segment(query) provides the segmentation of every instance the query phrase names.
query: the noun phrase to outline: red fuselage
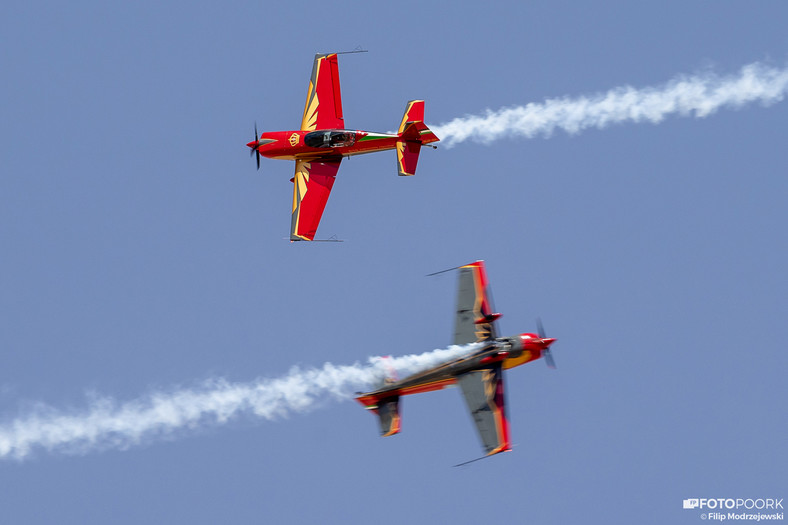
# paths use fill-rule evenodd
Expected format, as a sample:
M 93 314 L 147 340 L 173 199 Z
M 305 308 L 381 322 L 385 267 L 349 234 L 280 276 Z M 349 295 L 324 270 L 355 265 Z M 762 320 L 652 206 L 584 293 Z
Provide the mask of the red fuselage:
M 288 131 L 266 132 L 262 134 L 259 140 L 257 149 L 262 156 L 273 159 L 292 160 L 319 158 L 342 157 L 394 149 L 399 139 L 396 134 L 373 133 L 355 130 L 344 130 L 332 129 L 315 131 Z M 247 145 L 253 149 L 256 143 L 252 141 Z

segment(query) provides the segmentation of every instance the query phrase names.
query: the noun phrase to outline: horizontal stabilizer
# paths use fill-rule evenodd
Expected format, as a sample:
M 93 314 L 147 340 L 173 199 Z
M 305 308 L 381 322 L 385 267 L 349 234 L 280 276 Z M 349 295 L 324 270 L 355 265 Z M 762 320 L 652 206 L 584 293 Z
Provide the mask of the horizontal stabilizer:
M 397 156 L 398 174 L 400 176 L 411 176 L 415 174 L 417 164 L 421 147 L 421 143 L 408 141 L 398 141 L 396 145 Z
M 398 433 L 400 430 L 399 396 L 393 398 L 389 398 L 381 401 L 378 406 L 377 413 L 379 417 L 380 428 L 382 437 L 389 436 Z
M 408 124 L 416 122 L 423 122 L 424 118 L 424 100 L 411 100 L 406 104 L 406 108 L 398 130 L 398 135 L 402 135 L 405 131 Z
M 385 437 L 398 433 L 400 430 L 399 395 L 382 398 L 378 398 L 376 395 L 360 394 L 355 398 L 369 410 L 371 410 L 378 415 L 380 426 L 381 435 Z

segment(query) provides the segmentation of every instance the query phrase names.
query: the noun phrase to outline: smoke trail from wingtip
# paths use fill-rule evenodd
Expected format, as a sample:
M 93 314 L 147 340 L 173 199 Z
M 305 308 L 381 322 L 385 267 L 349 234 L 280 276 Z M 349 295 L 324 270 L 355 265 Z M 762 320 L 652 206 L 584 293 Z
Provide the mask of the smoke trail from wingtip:
M 487 144 L 505 137 L 519 136 L 527 138 L 549 137 L 557 128 L 573 135 L 589 128 L 602 129 L 612 124 L 630 122 L 645 122 L 658 123 L 670 115 L 706 117 L 723 108 L 738 108 L 746 104 L 759 101 L 765 105 L 781 101 L 788 90 L 788 68 L 780 69 L 754 63 L 742 67 L 738 74 L 724 77 L 712 73 L 676 78 L 663 85 L 638 89 L 628 86 L 615 88 L 605 93 L 575 98 L 548 99 L 541 103 L 535 103 L 492 111 L 488 109 L 483 115 L 461 117 L 431 128 L 448 148 L 466 141 Z
M 120 404 L 110 398 L 95 398 L 88 409 L 77 412 L 58 410 L 48 406 L 39 406 L 28 415 L 0 424 L 0 459 L 23 459 L 38 450 L 53 452 L 82 453 L 112 448 L 124 449 L 188 430 L 222 424 L 244 415 L 258 417 L 271 420 L 315 408 L 329 399 L 339 400 L 348 399 L 354 390 L 366 388 L 381 381 L 391 368 L 404 376 L 474 351 L 477 345 L 465 345 L 436 350 L 421 354 L 390 358 L 385 364 L 380 357 L 369 358 L 369 364 L 337 365 L 326 363 L 320 368 L 301 369 L 295 366 L 286 376 L 272 379 L 264 378 L 244 383 L 232 383 L 222 379 L 211 380 L 196 388 L 154 393 L 139 399 Z

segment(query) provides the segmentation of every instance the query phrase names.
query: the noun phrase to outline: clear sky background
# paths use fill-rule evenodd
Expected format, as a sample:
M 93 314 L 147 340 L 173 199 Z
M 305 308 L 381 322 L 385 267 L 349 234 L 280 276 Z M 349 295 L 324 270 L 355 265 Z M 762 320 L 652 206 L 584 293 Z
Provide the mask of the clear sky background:
M 785 69 L 788 56 L 788 6 L 783 2 L 501 2 L 488 6 L 478 2 L 197 2 L 150 6 L 143 2 L 21 2 L 4 5 L 0 27 L 0 424 L 6 429 L 44 405 L 62 413 L 82 413 L 96 396 L 110 396 L 119 403 L 221 377 L 240 383 L 286 374 L 293 365 L 351 364 L 374 355 L 420 353 L 450 344 L 457 275 L 424 276 L 435 271 L 485 258 L 504 335 L 534 330 L 539 315 L 553 338 L 556 372 L 537 361 L 506 374 L 513 451 L 459 469 L 451 465 L 479 456 L 482 450 L 458 389 L 404 398 L 402 434 L 382 440 L 375 419 L 349 398 L 271 422 L 248 415 L 128 446 L 93 448 L 76 454 L 38 449 L 24 460 L 0 459 L 0 522 L 9 524 L 202 523 L 699 523 L 699 512 L 681 509 L 684 498 L 788 498 L 787 347 L 788 102 L 722 110 L 704 119 L 671 116 L 659 124 L 630 124 L 534 139 L 515 138 L 423 151 L 415 178 L 397 177 L 393 151 L 344 161 L 317 236 L 338 235 L 345 243 L 288 243 L 293 163 L 263 159 L 259 173 L 247 151 L 255 120 L 261 131 L 299 127 L 314 53 L 367 48 L 370 53 L 339 57 L 346 127 L 374 131 L 395 130 L 407 100 L 424 98 L 427 124 L 555 97 L 590 95 L 620 86 L 658 86 L 682 74 L 713 71 L 726 76 L 755 61 Z

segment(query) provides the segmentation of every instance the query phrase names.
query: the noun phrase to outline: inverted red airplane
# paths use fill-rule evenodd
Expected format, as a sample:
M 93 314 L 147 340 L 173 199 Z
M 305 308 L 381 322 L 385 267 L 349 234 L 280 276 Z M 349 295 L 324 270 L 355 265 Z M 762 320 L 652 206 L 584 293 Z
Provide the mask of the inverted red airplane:
M 538 321 L 538 334 L 524 333 L 509 337 L 498 337 L 495 322 L 502 315 L 494 312 L 489 295 L 487 277 L 483 260 L 459 267 L 459 283 L 454 332 L 454 345 L 481 343 L 482 348 L 473 350 L 467 355 L 397 381 L 389 381 L 380 389 L 366 393 L 358 393 L 356 399 L 364 406 L 378 415 L 382 436 L 389 436 L 400 432 L 400 396 L 438 390 L 458 383 L 477 429 L 487 456 L 510 450 L 509 426 L 505 406 L 503 371 L 543 357 L 549 367 L 556 368 L 549 347 L 556 339 L 545 337 L 542 322 Z
M 313 240 L 343 157 L 385 150 L 396 149 L 399 176 L 414 175 L 421 146 L 439 140 L 424 123 L 424 100 L 412 100 L 407 103 L 404 116 L 396 134 L 374 133 L 345 129 L 341 98 L 337 54 L 316 54 L 300 130 L 292 131 L 264 132 L 259 138 L 255 127 L 255 139 L 247 144 L 256 156 L 258 170 L 261 155 L 270 158 L 296 161 L 294 183 L 290 241 Z

